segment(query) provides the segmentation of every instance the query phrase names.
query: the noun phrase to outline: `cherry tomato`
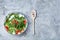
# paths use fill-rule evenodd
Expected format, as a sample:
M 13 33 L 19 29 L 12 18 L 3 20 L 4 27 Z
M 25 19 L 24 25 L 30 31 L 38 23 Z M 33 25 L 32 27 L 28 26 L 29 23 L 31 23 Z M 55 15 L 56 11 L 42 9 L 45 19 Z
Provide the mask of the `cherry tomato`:
M 26 24 L 26 20 L 22 21 L 25 23 L 23 24 Z
M 20 33 L 22 31 L 20 30 L 16 30 L 16 34 Z
M 8 31 L 9 30 L 8 26 L 5 26 L 6 30 Z

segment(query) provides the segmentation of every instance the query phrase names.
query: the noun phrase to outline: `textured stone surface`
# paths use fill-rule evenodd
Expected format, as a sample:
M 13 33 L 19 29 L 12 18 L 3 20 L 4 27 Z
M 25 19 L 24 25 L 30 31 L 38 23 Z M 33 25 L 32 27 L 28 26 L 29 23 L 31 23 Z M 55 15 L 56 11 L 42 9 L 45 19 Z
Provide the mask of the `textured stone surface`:
M 60 40 L 60 0 L 0 0 L 0 40 Z M 27 18 L 29 23 L 27 30 L 22 34 L 17 36 L 15 35 L 11 35 L 5 31 L 3 23 L 4 23 L 5 16 L 9 13 L 7 12 L 14 12 L 15 11 L 20 12 L 24 14 Z M 37 17 L 35 21 L 35 33 L 36 31 L 35 35 L 32 34 L 33 30 L 32 32 L 33 27 L 32 26 L 32 22 L 30 13 L 33 8 L 37 10 Z

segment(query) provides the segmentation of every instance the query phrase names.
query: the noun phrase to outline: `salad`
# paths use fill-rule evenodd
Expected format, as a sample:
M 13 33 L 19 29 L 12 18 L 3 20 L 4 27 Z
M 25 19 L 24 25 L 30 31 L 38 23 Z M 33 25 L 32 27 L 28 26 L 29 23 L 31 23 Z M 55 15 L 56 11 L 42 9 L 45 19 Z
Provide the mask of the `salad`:
M 8 14 L 8 17 L 7 15 L 4 23 L 4 26 L 7 32 L 9 32 L 11 34 L 20 34 L 24 32 L 26 30 L 27 26 L 27 19 L 24 17 L 25 16 L 18 13 L 10 13 L 12 14 Z

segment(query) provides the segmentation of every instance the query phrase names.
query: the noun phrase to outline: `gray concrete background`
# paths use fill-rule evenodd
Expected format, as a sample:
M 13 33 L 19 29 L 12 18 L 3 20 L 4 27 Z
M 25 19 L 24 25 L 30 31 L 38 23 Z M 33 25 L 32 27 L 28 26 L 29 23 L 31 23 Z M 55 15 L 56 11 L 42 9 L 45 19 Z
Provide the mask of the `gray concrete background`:
M 0 0 L 0 40 L 60 40 L 60 0 Z M 19 12 L 23 13 L 27 18 L 29 23 L 27 30 L 22 34 L 17 36 L 18 35 L 12 35 L 6 32 L 5 28 L 4 30 L 4 24 L 3 26 L 5 17 L 8 13 L 9 12 L 16 12 L 14 11 Z M 33 30 L 32 32 L 33 27 L 32 26 L 31 14 L 30 13 L 33 8 L 37 10 L 37 17 L 35 21 L 35 33 L 36 31 L 35 35 L 32 34 Z

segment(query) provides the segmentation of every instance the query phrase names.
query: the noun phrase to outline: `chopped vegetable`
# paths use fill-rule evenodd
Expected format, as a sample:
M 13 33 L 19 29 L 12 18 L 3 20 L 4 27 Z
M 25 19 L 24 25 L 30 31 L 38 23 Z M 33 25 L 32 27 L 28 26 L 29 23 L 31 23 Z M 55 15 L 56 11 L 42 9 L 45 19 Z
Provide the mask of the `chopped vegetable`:
M 26 20 L 22 21 L 25 23 L 23 24 L 26 24 Z
M 9 30 L 8 26 L 5 26 L 6 30 L 8 31 Z
M 25 15 L 23 15 L 16 13 L 13 13 L 9 14 L 7 17 L 6 15 L 6 20 L 4 24 L 5 27 L 8 32 L 12 34 L 19 34 L 23 31 L 21 30 L 25 31 L 22 29 L 26 28 L 27 22 L 27 21 L 24 16 Z M 9 26 L 6 26 L 7 25 Z
M 16 30 L 16 34 L 19 34 L 21 31 L 22 30 Z

